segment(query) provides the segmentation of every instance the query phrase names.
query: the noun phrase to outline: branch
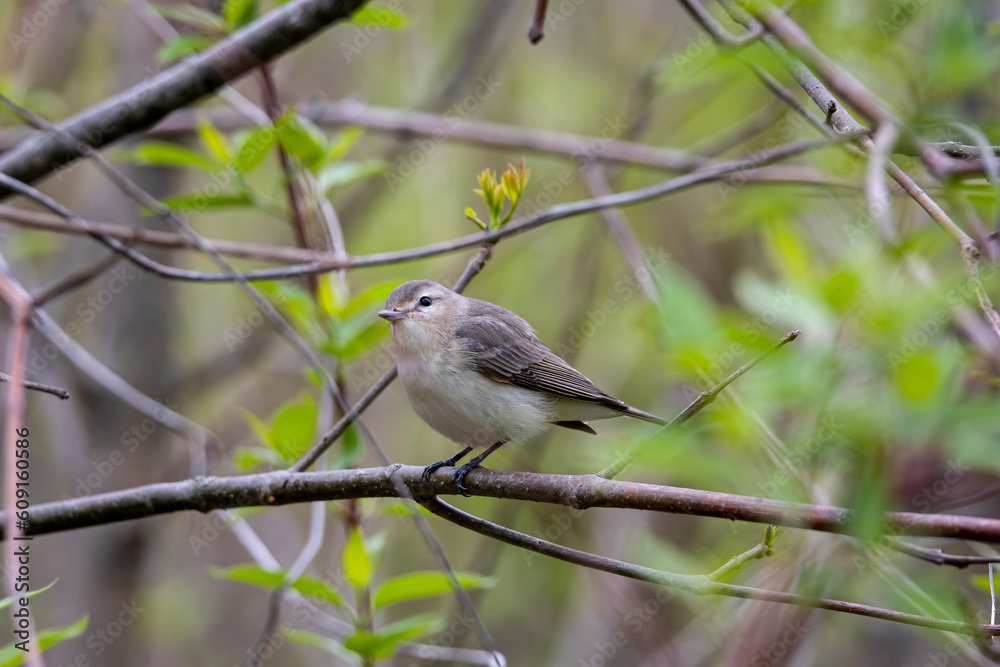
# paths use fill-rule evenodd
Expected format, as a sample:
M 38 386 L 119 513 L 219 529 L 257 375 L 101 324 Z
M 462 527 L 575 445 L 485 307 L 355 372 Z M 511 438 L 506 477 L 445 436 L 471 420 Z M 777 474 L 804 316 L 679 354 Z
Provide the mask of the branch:
M 838 90 L 879 124 L 898 123 L 885 109 L 878 98 L 819 51 L 800 27 L 779 10 L 768 3 L 761 3 L 761 22 L 740 6 L 748 0 L 720 0 L 732 17 L 751 30 L 764 22 L 769 31 L 760 39 L 779 59 L 800 86 L 821 109 L 826 111 L 829 125 L 837 132 L 853 138 L 858 148 L 869 155 L 876 151 L 876 145 L 870 136 L 870 130 L 861 125 L 848 113 L 813 72 L 796 56 L 789 52 L 781 40 L 785 40 L 801 52 L 805 51 L 827 80 L 835 83 Z M 930 216 L 959 246 L 966 273 L 981 310 L 994 336 L 1000 341 L 1000 315 L 983 286 L 979 273 L 980 251 L 974 240 L 956 225 L 940 206 L 919 187 L 899 166 L 887 158 L 883 161 L 885 170 Z M 894 133 L 890 130 L 887 143 L 891 145 Z M 931 164 L 924 155 L 925 163 Z
M 545 23 L 548 0 L 535 0 L 536 4 L 532 22 L 528 34 L 529 39 L 532 44 L 537 44 L 544 36 Z
M 612 479 L 616 477 L 640 455 L 642 449 L 653 439 L 664 432 L 681 426 L 699 411 L 716 400 L 717 396 L 734 381 L 788 343 L 796 339 L 800 334 L 799 329 L 793 329 L 784 336 L 767 350 L 743 365 L 711 389 L 700 394 L 680 413 L 645 442 L 633 447 L 605 468 L 596 474 L 601 478 Z
M 198 249 L 197 241 L 178 233 L 134 228 L 122 224 L 85 220 L 86 227 L 68 221 L 63 217 L 22 209 L 6 204 L 0 204 L 0 219 L 24 227 L 63 233 L 84 234 L 99 232 L 128 244 L 140 243 L 160 247 L 186 249 Z M 272 261 L 302 263 L 322 259 L 328 254 L 317 250 L 285 246 L 206 238 L 205 240 L 221 253 L 230 256 Z
M 304 103 L 298 106 L 299 114 L 320 125 L 353 126 L 394 134 L 403 138 L 428 137 L 438 142 L 452 139 L 483 146 L 559 154 L 576 158 L 591 157 L 599 161 L 635 164 L 660 169 L 685 171 L 699 166 L 705 161 L 681 149 L 659 147 L 614 139 L 602 140 L 600 151 L 595 150 L 594 137 L 469 119 L 456 123 L 454 118 L 431 113 L 370 105 L 351 99 L 328 102 Z M 242 115 L 223 110 L 184 110 L 176 112 L 147 133 L 153 135 L 195 132 L 199 119 L 207 119 L 220 130 L 234 130 L 246 127 L 247 121 Z
M 549 223 L 612 207 L 632 205 L 654 199 L 701 184 L 723 180 L 727 177 L 831 144 L 829 140 L 791 142 L 775 148 L 756 152 L 745 157 L 716 163 L 648 187 L 565 204 L 559 204 L 493 230 L 409 250 L 373 254 L 348 258 L 331 258 L 287 267 L 246 272 L 241 274 L 200 272 L 166 266 L 130 249 L 101 231 L 88 227 L 89 223 L 40 192 L 0 173 L 0 184 L 5 183 L 80 227 L 88 233 L 142 267 L 166 278 L 199 282 L 219 282 L 273 280 L 286 279 L 329 272 L 334 270 L 381 265 L 424 258 L 497 241 L 502 238 L 516 235 Z
M 888 546 L 894 550 L 939 565 L 950 565 L 962 570 L 970 565 L 1000 563 L 1000 557 L 955 555 L 946 553 L 940 548 L 923 547 L 898 540 L 887 540 Z
M 307 40 L 331 24 L 348 17 L 363 4 L 363 0 L 296 0 L 277 9 L 208 49 L 183 61 L 161 73 L 62 122 L 58 127 L 94 148 L 103 147 L 123 137 L 150 127 L 174 110 L 192 103 Z M 31 182 L 79 158 L 81 153 L 70 146 L 56 133 L 46 133 L 22 143 L 0 157 L 0 172 L 23 182 Z M 6 188 L 0 187 L 0 199 L 11 194 Z
M 436 475 L 428 486 L 422 482 L 423 467 L 395 464 L 387 467 L 316 472 L 279 471 L 232 477 L 201 477 L 177 482 L 153 484 L 120 491 L 32 506 L 27 534 L 44 534 L 188 510 L 206 512 L 216 509 L 257 506 L 276 506 L 296 503 L 361 498 L 454 495 L 461 493 L 451 476 Z M 854 512 L 849 509 L 666 486 L 604 479 L 594 475 L 552 475 L 492 470 L 476 468 L 466 478 L 470 495 L 556 504 L 581 509 L 596 507 L 634 509 L 730 519 L 843 534 L 853 531 Z M 896 535 L 966 539 L 1000 543 L 1000 519 L 953 515 L 892 512 L 883 516 L 886 531 Z
M 0 373 L 0 382 L 17 382 L 25 388 L 51 394 L 56 396 L 64 400 L 69 399 L 70 395 L 68 391 L 64 389 L 27 380 L 17 380 L 12 376 L 5 373 Z
M 140 413 L 153 419 L 192 441 L 201 449 L 209 444 L 222 445 L 217 436 L 211 431 L 144 394 L 95 358 L 78 342 L 64 331 L 43 308 L 33 308 L 32 323 L 34 329 L 50 340 L 56 347 L 77 369 L 91 380 L 101 385 L 128 405 Z M 27 303 L 31 302 L 30 294 L 10 272 L 4 260 L 0 255 L 0 276 L 10 289 L 17 291 Z
M 486 536 L 532 551 L 574 564 L 700 595 L 717 595 L 774 602 L 841 612 L 979 637 L 1000 635 L 1000 626 L 972 624 L 923 616 L 839 600 L 809 597 L 791 593 L 721 583 L 713 580 L 712 575 L 685 575 L 657 570 L 573 549 L 511 530 L 461 511 L 435 498 L 424 504 L 429 511 L 455 524 Z M 724 570 L 731 565 L 738 566 L 745 560 L 760 557 L 761 552 L 766 552 L 767 545 L 763 542 L 749 551 L 735 558 L 722 568 Z
M 730 33 L 696 0 L 679 0 L 682 5 L 702 27 L 705 31 L 709 33 L 720 46 L 732 48 L 740 48 L 758 40 L 764 32 L 762 26 L 747 30 L 745 34 L 737 36 Z

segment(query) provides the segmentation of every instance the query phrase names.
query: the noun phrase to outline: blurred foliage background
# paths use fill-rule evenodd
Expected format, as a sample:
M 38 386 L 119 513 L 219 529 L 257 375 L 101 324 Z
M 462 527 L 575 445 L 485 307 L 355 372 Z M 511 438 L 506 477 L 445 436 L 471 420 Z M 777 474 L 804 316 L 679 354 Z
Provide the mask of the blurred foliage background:
M 657 438 L 624 479 L 857 508 L 857 539 L 785 530 L 771 559 L 749 563 L 734 579 L 737 583 L 861 602 L 922 614 L 989 621 L 984 568 L 942 568 L 883 548 L 878 513 L 885 509 L 997 516 L 1000 350 L 982 320 L 954 244 L 902 190 L 890 188 L 896 242 L 883 240 L 863 198 L 866 163 L 836 144 L 783 162 L 779 180 L 713 182 L 623 210 L 644 265 L 630 264 L 600 213 L 561 220 L 502 242 L 465 294 L 501 304 L 531 321 L 545 342 L 611 394 L 666 418 L 796 326 L 803 336 L 747 375 L 683 431 Z M 762 44 L 721 52 L 676 2 L 552 2 L 545 40 L 533 47 L 525 37 L 533 2 L 396 1 L 322 34 L 272 65 L 283 114 L 276 130 L 258 131 L 218 96 L 199 103 L 182 128 L 131 138 L 105 152 L 152 193 L 175 206 L 203 236 L 297 246 L 276 146 L 283 146 L 336 210 L 351 255 L 406 249 L 473 233 L 465 208 L 489 215 L 474 192 L 478 172 L 525 160 L 532 172 L 521 211 L 592 197 L 578 165 L 597 163 L 618 192 L 660 182 L 670 175 L 647 167 L 599 163 L 604 140 L 627 139 L 722 160 L 821 135 L 762 85 L 748 65 L 758 64 L 812 105 Z M 511 665 L 938 664 L 985 664 L 972 644 L 941 633 L 827 612 L 675 593 L 518 551 L 431 518 L 435 532 L 469 585 L 482 618 Z M 332 415 L 304 362 L 234 285 L 166 281 L 119 262 L 119 292 L 107 273 L 45 306 L 62 326 L 78 325 L 77 341 L 141 391 L 218 433 L 225 447 L 208 451 L 208 474 L 227 475 L 288 465 L 331 424 Z M 32 602 L 42 628 L 66 626 L 89 614 L 87 626 L 46 653 L 47 665 L 239 665 L 265 625 L 274 576 L 254 568 L 228 517 L 177 514 L 36 539 L 35 582 L 60 581 Z M 791 15 L 824 50 L 890 104 L 906 130 L 894 159 L 965 226 L 973 219 L 995 228 L 998 189 L 980 176 L 938 183 L 912 154 L 913 137 L 976 144 L 999 135 L 997 2 L 936 3 L 919 0 L 798 2 Z M 208 3 L 81 0 L 67 3 L 21 0 L 0 4 L 0 90 L 54 121 L 99 102 L 274 7 L 270 2 L 230 4 L 221 18 Z M 63 360 L 40 355 L 34 379 L 70 389 L 72 400 L 30 396 L 36 488 L 54 500 L 185 478 L 194 472 L 189 442 L 133 411 Z M 580 513 L 552 506 L 469 498 L 458 504 L 481 517 L 579 549 L 685 574 L 709 572 L 762 539 L 764 526 L 603 508 Z M 392 287 L 415 277 L 454 282 L 473 250 L 261 287 L 323 356 L 353 402 L 392 362 L 388 326 L 373 316 Z M 437 567 L 402 505 L 382 501 L 328 504 L 324 540 L 300 592 L 322 594 L 325 613 L 363 628 L 370 619 L 354 593 Z M 450 594 L 379 606 L 369 638 L 355 632 L 347 648 L 314 613 L 301 620 L 290 602 L 281 621 L 303 631 L 268 656 L 267 665 L 358 664 L 362 654 L 381 664 L 465 664 L 386 655 L 403 640 L 481 648 Z M 591 136 L 593 151 L 581 156 L 485 147 L 454 139 L 417 138 L 310 121 L 295 109 L 344 99 L 440 114 L 457 128 L 470 119 Z M 566 430 L 492 455 L 491 467 L 565 474 L 591 473 L 654 432 L 647 424 L 619 421 L 597 424 L 598 438 Z M 105 252 L 90 240 L 0 223 L 0 251 L 26 285 L 37 287 Z M 84 161 L 47 179 L 41 188 L 86 219 L 168 231 Z M 395 384 L 367 412 L 364 419 L 392 461 L 421 466 L 450 455 L 455 448 L 418 419 Z M 310 509 L 298 506 L 240 513 L 283 567 L 291 565 L 309 533 Z M 377 465 L 353 428 L 327 458 L 329 467 Z M 151 249 L 149 255 L 168 264 L 213 271 L 210 261 L 192 252 Z M 0 149 L 25 136 L 17 116 L 3 110 Z M 982 271 L 987 291 L 999 300 L 995 237 Z M 263 107 L 259 77 L 248 76 L 233 88 Z M 993 553 L 988 546 L 923 541 L 959 553 Z M 425 595 L 442 591 L 430 573 L 414 585 Z M 49 17 L 28 36 L 38 11 Z

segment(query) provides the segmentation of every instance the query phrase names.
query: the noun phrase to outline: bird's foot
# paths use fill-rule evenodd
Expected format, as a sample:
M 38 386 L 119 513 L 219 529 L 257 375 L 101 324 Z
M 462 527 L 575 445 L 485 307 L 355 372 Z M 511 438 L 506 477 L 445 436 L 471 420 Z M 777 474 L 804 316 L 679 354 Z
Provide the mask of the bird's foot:
M 430 485 L 430 475 L 440 468 L 445 467 L 454 466 L 455 462 L 450 459 L 446 459 L 431 464 L 425 467 L 422 474 L 422 480 L 425 485 Z
M 481 467 L 478 463 L 469 462 L 457 469 L 454 476 L 454 480 L 462 495 L 467 497 L 471 494 L 468 493 L 468 488 L 464 483 L 464 479 L 471 470 Z

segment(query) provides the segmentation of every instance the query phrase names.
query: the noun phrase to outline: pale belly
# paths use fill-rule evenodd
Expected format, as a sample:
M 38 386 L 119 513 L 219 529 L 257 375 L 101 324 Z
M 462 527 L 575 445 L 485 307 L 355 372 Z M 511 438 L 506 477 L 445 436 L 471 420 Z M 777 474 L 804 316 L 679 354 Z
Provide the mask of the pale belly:
M 419 371 L 416 364 L 400 360 L 399 367 L 400 380 L 408 400 L 416 413 L 435 430 L 457 443 L 477 448 L 488 447 L 498 442 L 523 442 L 546 431 L 555 417 L 553 401 L 544 395 L 504 383 L 496 382 L 474 371 L 465 370 L 454 372 L 447 368 L 431 373 Z

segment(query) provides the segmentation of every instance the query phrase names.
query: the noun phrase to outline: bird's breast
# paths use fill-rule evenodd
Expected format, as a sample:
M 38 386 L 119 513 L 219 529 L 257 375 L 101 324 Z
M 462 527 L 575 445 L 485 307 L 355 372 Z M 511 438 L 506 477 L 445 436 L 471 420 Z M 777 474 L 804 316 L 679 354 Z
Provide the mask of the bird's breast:
M 545 395 L 508 384 L 494 381 L 480 373 L 460 355 L 440 355 L 434 362 L 422 357 L 401 356 L 399 360 L 400 379 L 408 400 L 416 413 L 433 428 L 453 441 L 472 447 L 487 447 L 499 441 L 513 441 L 522 442 L 547 430 L 553 417 L 552 401 Z

